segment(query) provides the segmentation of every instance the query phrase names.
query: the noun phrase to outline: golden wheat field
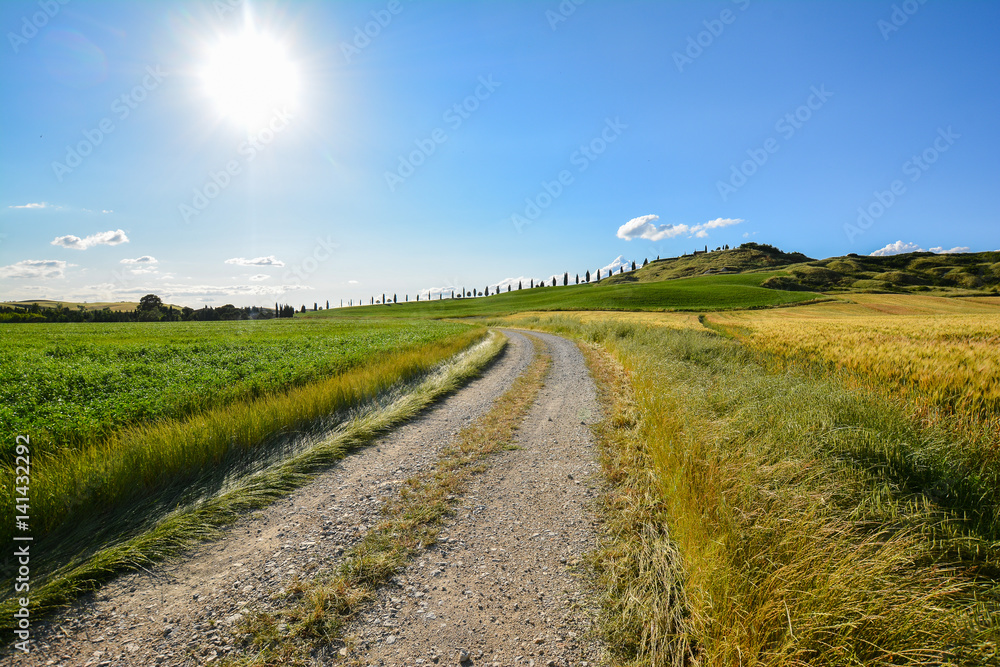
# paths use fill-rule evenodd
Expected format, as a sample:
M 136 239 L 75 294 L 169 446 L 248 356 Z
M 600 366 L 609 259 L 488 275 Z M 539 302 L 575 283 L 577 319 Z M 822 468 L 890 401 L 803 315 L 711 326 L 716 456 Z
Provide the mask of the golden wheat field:
M 829 368 L 846 370 L 889 393 L 899 393 L 926 404 L 979 419 L 994 420 L 1000 407 L 1000 299 L 964 299 L 903 295 L 851 295 L 850 299 L 787 309 L 709 315 L 708 322 L 725 327 L 753 347 L 790 361 L 821 364 Z

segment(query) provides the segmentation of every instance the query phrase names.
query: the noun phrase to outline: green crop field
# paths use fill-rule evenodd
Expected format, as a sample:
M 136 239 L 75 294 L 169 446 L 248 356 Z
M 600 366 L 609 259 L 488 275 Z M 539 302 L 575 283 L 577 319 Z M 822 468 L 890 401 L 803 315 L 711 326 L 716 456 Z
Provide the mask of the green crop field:
M 31 535 L 43 556 L 32 559 L 32 573 L 45 588 L 32 599 L 44 610 L 68 601 L 110 574 L 163 556 L 238 515 L 238 509 L 259 506 L 306 479 L 309 471 L 344 454 L 344 444 L 327 445 L 319 436 L 336 427 L 349 434 L 368 432 L 356 416 L 382 407 L 382 402 L 482 338 L 485 330 L 465 324 L 429 321 L 287 320 L 145 324 L 37 324 L 0 326 L 0 419 L 4 448 L 13 450 L 22 435 L 29 439 L 30 474 L 15 471 L 14 451 L 8 452 L 0 469 L 0 504 L 10 516 L 30 513 Z M 10 592 L 15 560 L 0 555 L 0 582 Z M 15 525 L 0 524 L 0 540 L 11 542 Z M 356 445 L 371 434 L 350 436 Z
M 348 369 L 387 352 L 429 343 L 464 330 L 461 325 L 433 322 L 362 322 L 272 320 L 235 322 L 0 325 L 0 450 L 11 449 L 18 433 L 30 433 L 37 451 L 84 446 L 97 442 L 122 427 L 182 416 L 197 410 L 298 385 Z
M 819 295 L 808 292 L 787 292 L 759 287 L 761 283 L 776 273 L 763 273 L 704 276 L 657 282 L 618 284 L 593 283 L 588 284 L 516 290 L 487 297 L 436 300 L 338 309 L 306 313 L 306 317 L 355 317 L 360 316 L 437 318 L 511 314 L 526 311 L 594 310 L 609 311 L 691 311 L 749 309 L 789 304 L 815 299 Z

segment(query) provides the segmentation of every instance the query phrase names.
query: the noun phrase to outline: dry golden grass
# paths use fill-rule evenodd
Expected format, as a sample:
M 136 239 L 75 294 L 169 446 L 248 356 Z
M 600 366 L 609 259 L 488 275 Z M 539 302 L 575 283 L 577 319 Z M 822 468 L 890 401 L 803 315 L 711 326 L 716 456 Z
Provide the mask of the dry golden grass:
M 616 666 L 670 666 L 681 664 L 792 667 L 804 665 L 993 665 L 998 655 L 997 550 L 992 477 L 985 468 L 971 474 L 950 458 L 963 452 L 932 429 L 921 429 L 889 402 L 844 388 L 837 379 L 817 374 L 775 372 L 760 363 L 761 355 L 707 332 L 632 327 L 611 321 L 582 327 L 577 335 L 605 346 L 624 369 L 623 377 L 589 355 L 593 373 L 605 390 L 608 416 L 598 432 L 609 486 L 604 496 L 606 538 L 596 563 L 601 576 L 602 627 Z
M 899 295 L 852 295 L 851 300 L 789 309 L 709 315 L 708 323 L 722 326 L 747 343 L 782 360 L 847 371 L 864 386 L 912 400 L 935 420 L 946 414 L 995 426 L 1000 408 L 1000 308 L 996 299 L 960 299 Z

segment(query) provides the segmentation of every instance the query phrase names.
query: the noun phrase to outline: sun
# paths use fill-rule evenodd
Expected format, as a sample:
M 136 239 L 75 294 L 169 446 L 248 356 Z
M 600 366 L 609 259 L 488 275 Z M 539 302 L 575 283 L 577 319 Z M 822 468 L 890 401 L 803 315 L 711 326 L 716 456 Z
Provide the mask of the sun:
M 222 116 L 251 129 L 265 124 L 279 111 L 294 106 L 299 92 L 298 68 L 278 41 L 264 34 L 249 30 L 241 34 L 222 38 L 209 53 L 201 75 L 204 90 Z

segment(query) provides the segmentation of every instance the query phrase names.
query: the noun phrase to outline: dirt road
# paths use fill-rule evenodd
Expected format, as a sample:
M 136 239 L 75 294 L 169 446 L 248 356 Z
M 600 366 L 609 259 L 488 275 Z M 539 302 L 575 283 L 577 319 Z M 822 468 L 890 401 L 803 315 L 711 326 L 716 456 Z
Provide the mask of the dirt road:
M 577 347 L 564 339 L 539 333 L 554 359 L 546 384 L 519 432 L 517 448 L 492 459 L 486 472 L 479 476 L 435 546 L 426 551 L 379 593 L 378 601 L 349 628 L 347 659 L 363 665 L 473 664 L 522 665 L 583 665 L 600 663 L 600 648 L 589 636 L 584 584 L 573 573 L 581 555 L 595 545 L 590 480 L 597 469 L 588 424 L 598 417 L 592 382 Z M 431 464 L 457 431 L 485 412 L 532 360 L 532 345 L 522 334 L 510 332 L 511 345 L 485 375 L 414 420 L 346 459 L 286 500 L 242 520 L 219 541 L 196 549 L 181 561 L 160 566 L 149 572 L 122 577 L 59 617 L 37 627 L 32 653 L 9 658 L 17 665 L 201 665 L 232 653 L 238 642 L 231 634 L 244 613 L 273 605 L 272 595 L 320 568 L 328 568 L 377 521 L 382 503 L 393 495 L 403 480 Z M 317 655 L 317 665 L 345 660 L 338 646 Z

